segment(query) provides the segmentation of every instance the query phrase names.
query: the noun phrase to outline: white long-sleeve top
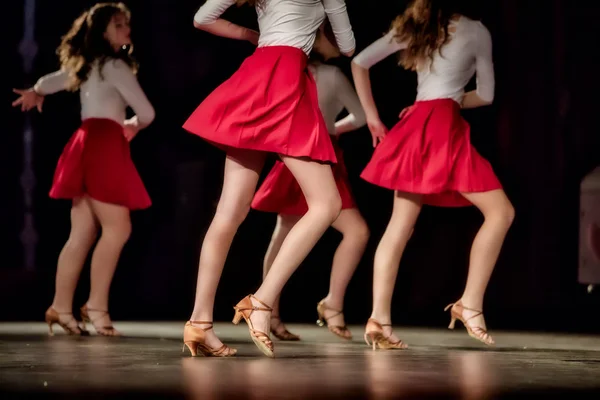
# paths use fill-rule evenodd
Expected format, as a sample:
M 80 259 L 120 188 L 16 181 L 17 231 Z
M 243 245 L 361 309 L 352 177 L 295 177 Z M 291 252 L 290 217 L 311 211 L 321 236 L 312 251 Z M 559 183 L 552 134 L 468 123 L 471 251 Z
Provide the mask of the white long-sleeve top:
M 449 41 L 433 57 L 433 61 L 417 68 L 418 80 L 417 101 L 450 98 L 460 103 L 464 95 L 464 88 L 476 73 L 477 93 L 484 101 L 493 101 L 495 88 L 495 83 L 492 53 L 492 43 L 491 36 L 487 28 L 480 22 L 462 16 L 458 19 L 451 22 Z M 394 39 L 395 32 L 393 28 L 388 34 L 373 43 L 354 58 L 353 62 L 364 68 L 369 68 L 390 55 L 406 48 L 406 43 L 401 43 Z
M 125 123 L 127 106 L 132 108 L 140 128 L 150 124 L 155 116 L 155 111 L 139 84 L 137 79 L 130 67 L 122 60 L 108 60 L 103 67 L 101 78 L 97 64 L 93 67 L 87 80 L 83 82 L 80 88 L 81 116 L 82 120 L 89 118 L 105 118 L 110 119 L 122 125 Z M 41 95 L 52 94 L 66 89 L 69 81 L 68 71 L 60 70 L 40 78 L 34 86 L 34 90 Z
M 264 0 L 256 6 L 260 33 L 258 47 L 273 46 L 289 46 L 302 49 L 307 55 L 311 52 L 317 31 L 326 15 L 330 22 L 340 51 L 346 53 L 353 51 L 355 47 L 355 39 L 348 16 L 344 0 Z M 198 25 L 205 25 L 213 23 L 231 6 L 236 3 L 236 0 L 207 0 L 200 8 L 195 15 L 194 20 Z
M 335 129 L 337 116 L 345 109 L 349 112 L 348 116 L 337 122 L 349 122 L 358 129 L 366 124 L 366 117 L 358 97 L 351 83 L 341 70 L 335 66 L 323 64 L 310 65 L 310 69 L 315 79 L 317 88 L 319 107 L 326 123 L 330 135 L 335 135 Z

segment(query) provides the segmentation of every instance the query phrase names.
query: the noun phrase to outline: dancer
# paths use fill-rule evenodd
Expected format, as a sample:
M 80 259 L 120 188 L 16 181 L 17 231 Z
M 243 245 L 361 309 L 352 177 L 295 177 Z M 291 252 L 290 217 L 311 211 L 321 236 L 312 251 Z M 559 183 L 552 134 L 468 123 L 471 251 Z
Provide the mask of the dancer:
M 212 330 L 213 305 L 216 290 L 233 237 L 247 214 L 267 152 L 277 153 L 298 181 L 307 200 L 308 211 L 289 233 L 272 265 L 271 270 L 256 293 L 241 300 L 235 307 L 234 324 L 244 318 L 249 326 L 251 338 L 264 354 L 272 357 L 274 348 L 269 336 L 271 308 L 286 282 L 328 227 L 339 215 L 341 204 L 330 164 L 337 160 L 323 118 L 319 110 L 315 84 L 307 68 L 307 61 L 318 30 L 326 15 L 330 19 L 341 52 L 349 57 L 354 53 L 355 43 L 344 0 L 237 0 L 238 4 L 248 3 L 256 7 L 260 34 L 218 18 L 236 0 L 208 0 L 195 15 L 195 26 L 215 35 L 258 43 L 258 50 L 247 58 L 235 74 L 208 96 L 185 123 L 184 128 L 225 150 L 227 154 L 222 192 L 216 212 L 202 245 L 194 311 L 184 330 L 184 342 L 194 356 L 199 351 L 206 356 L 233 356 L 237 351 L 221 343 Z
M 85 333 L 85 322 L 91 323 L 99 335 L 116 336 L 121 334 L 113 327 L 108 311 L 110 286 L 121 251 L 130 234 L 130 210 L 147 208 L 152 204 L 130 156 L 129 143 L 141 129 L 149 125 L 154 118 L 154 110 L 138 83 L 135 74 L 137 67 L 131 55 L 132 47 L 130 36 L 130 11 L 123 3 L 99 3 L 82 14 L 63 38 L 58 50 L 62 70 L 42 77 L 32 89 L 14 90 L 20 97 L 12 104 L 26 111 L 36 107 L 41 113 L 44 96 L 63 90 L 80 90 L 82 124 L 66 145 L 56 168 L 50 196 L 56 199 L 72 199 L 70 236 L 59 256 L 54 301 L 44 316 L 52 336 L 54 324 L 58 324 L 69 334 L 80 335 Z M 83 323 L 83 329 L 72 314 L 74 292 L 85 260 L 96 240 L 99 227 L 102 232 L 93 252 L 91 263 L 91 288 L 88 300 L 80 310 Z M 127 105 L 137 114 L 133 118 L 125 119 Z
M 343 339 L 352 339 L 351 333 L 345 325 L 342 311 L 346 288 L 363 254 L 369 238 L 369 230 L 357 207 L 352 195 L 343 159 L 342 151 L 337 142 L 338 135 L 358 129 L 367 123 L 359 100 L 352 85 L 339 68 L 322 63 L 339 56 L 330 24 L 324 23 L 319 30 L 311 56 L 309 68 L 316 81 L 319 104 L 334 145 L 338 162 L 333 168 L 333 173 L 342 201 L 342 212 L 331 226 L 343 234 L 343 238 L 334 255 L 328 295 L 317 305 L 318 324 L 322 326 L 326 324 L 331 332 Z M 264 259 L 263 278 L 267 275 L 276 256 L 286 236 L 296 223 L 307 212 L 307 205 L 300 187 L 283 162 L 278 160 L 256 194 L 252 203 L 252 208 L 263 211 L 278 213 L 276 226 Z M 280 318 L 279 307 L 280 300 L 277 296 L 271 317 L 271 333 L 281 340 L 300 340 L 299 336 L 293 334 L 286 329 Z M 344 108 L 349 111 L 349 115 L 336 122 L 336 118 Z
M 462 321 L 471 336 L 489 345 L 495 342 L 487 332 L 482 310 L 485 291 L 505 237 L 514 217 L 514 211 L 489 163 L 477 153 L 470 143 L 470 127 L 460 114 L 460 108 L 474 108 L 491 104 L 494 96 L 494 78 L 491 37 L 484 25 L 457 13 L 455 2 L 448 0 L 413 0 L 404 13 L 396 19 L 389 33 L 375 42 L 354 58 L 352 67 L 358 94 L 365 111 L 375 147 L 381 141 L 361 176 L 369 182 L 395 191 L 393 213 L 375 254 L 374 267 L 374 301 L 372 314 L 367 324 L 365 338 L 373 340 L 373 347 L 397 349 L 407 347 L 391 331 L 391 302 L 399 264 L 408 239 L 423 204 L 449 207 L 475 205 L 483 213 L 485 220 L 473 243 L 466 287 L 460 300 L 451 305 L 451 329 L 456 319 Z M 417 102 L 407 110 L 398 124 L 389 133 L 380 120 L 370 87 L 369 68 L 389 55 L 401 50 L 401 65 L 418 73 Z M 463 89 L 475 73 L 477 77 L 477 89 L 466 93 Z

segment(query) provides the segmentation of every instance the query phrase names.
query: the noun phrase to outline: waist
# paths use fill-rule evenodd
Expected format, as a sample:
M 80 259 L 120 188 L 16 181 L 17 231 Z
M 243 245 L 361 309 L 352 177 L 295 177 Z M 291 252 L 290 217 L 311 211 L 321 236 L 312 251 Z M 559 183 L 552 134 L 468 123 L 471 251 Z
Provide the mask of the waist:
M 299 56 L 303 58 L 308 59 L 308 55 L 304 51 L 303 49 L 294 46 L 286 45 L 259 45 L 253 54 L 271 54 L 288 55 Z
M 123 132 L 123 126 L 119 123 L 112 119 L 108 118 L 101 118 L 91 117 L 82 119 L 80 129 L 89 131 L 91 130 L 114 131 Z
M 414 104 L 414 106 L 421 108 L 447 107 L 451 108 L 455 111 L 460 113 L 461 105 L 455 100 L 451 98 L 438 98 L 440 99 L 421 100 L 417 100 Z

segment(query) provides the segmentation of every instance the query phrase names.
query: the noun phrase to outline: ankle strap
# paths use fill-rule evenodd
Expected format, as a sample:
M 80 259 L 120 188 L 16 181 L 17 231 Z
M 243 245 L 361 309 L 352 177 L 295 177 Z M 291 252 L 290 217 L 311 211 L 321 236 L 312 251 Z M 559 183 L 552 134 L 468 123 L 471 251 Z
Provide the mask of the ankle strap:
M 259 303 L 267 309 L 261 309 L 260 307 L 256 307 L 253 309 L 258 310 L 272 312 L 273 310 L 272 308 L 263 302 L 253 295 L 248 296 L 252 299 L 253 299 Z
M 329 319 L 330 319 L 343 314 L 343 310 L 337 310 L 332 308 L 328 306 L 324 300 L 322 300 L 319 304 L 323 309 L 324 310 L 333 311 L 337 313 L 328 317 L 326 318 Z
M 205 328 L 197 327 L 197 328 L 201 329 L 206 332 L 212 329 L 214 324 L 212 321 L 206 321 L 190 320 L 189 323 L 198 325 L 202 324 L 206 325 L 210 325 L 210 326 Z

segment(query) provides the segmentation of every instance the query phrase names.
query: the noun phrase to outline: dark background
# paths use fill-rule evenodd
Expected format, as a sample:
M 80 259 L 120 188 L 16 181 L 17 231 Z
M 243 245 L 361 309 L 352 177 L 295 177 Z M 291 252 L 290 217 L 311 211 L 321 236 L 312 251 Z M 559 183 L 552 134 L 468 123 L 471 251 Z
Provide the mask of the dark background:
M 494 106 L 464 113 L 473 126 L 472 143 L 493 165 L 515 207 L 517 217 L 507 239 L 486 297 L 486 317 L 490 328 L 598 331 L 600 303 L 597 292 L 588 295 L 577 279 L 578 258 L 579 186 L 581 179 L 600 163 L 600 137 L 597 126 L 598 100 L 597 22 L 600 6 L 595 2 L 556 0 L 489 0 L 467 3 L 469 10 L 480 16 L 493 35 L 497 91 Z M 154 202 L 152 209 L 133 213 L 133 234 L 124 251 L 112 288 L 111 311 L 114 319 L 187 319 L 192 308 L 200 243 L 219 195 L 223 154 L 179 128 L 186 118 L 208 93 L 229 76 L 254 49 L 248 44 L 215 37 L 193 29 L 192 17 L 202 1 L 178 0 L 124 1 L 132 10 L 135 53 L 141 65 L 139 80 L 157 111 L 157 120 L 132 143 L 133 158 Z M 24 270 L 24 251 L 20 239 L 24 207 L 20 177 L 23 167 L 23 114 L 10 107 L 12 87 L 27 87 L 42 75 L 59 68 L 55 48 L 79 13 L 96 2 L 77 0 L 37 1 L 36 38 L 39 48 L 32 76 L 25 75 L 18 49 L 23 29 L 23 1 L 10 1 L 3 5 L 3 23 L 0 28 L 5 70 L 0 81 L 1 116 L 4 123 L 0 153 L 1 194 L 0 199 L 0 320 L 40 320 L 52 299 L 56 261 L 69 232 L 69 202 L 51 200 L 47 197 L 58 156 L 79 122 L 78 94 L 62 93 L 47 98 L 43 115 L 34 114 L 35 224 L 39 237 L 34 271 Z M 400 267 L 393 308 L 395 324 L 443 326 L 448 322 L 441 308 L 459 297 L 465 281 L 470 244 L 482 220 L 476 208 L 438 209 L 425 207 Z M 373 253 L 391 212 L 391 193 L 363 182 L 358 176 L 372 154 L 369 131 L 363 129 L 340 140 L 358 204 L 373 233 L 369 246 L 348 290 L 345 307 L 347 322 L 364 324 L 370 312 Z M 233 304 L 260 285 L 263 258 L 276 216 L 252 211 L 240 230 L 229 257 L 217 296 L 215 320 L 230 320 Z M 327 294 L 330 265 L 340 235 L 330 229 L 286 286 L 282 301 L 284 320 L 314 322 L 316 302 Z M 392 127 L 400 110 L 415 99 L 416 77 L 398 67 L 392 56 L 372 69 L 373 90 L 384 122 Z M 360 50 L 383 34 L 407 2 L 384 0 L 346 0 Z M 224 16 L 247 26 L 256 26 L 254 11 L 248 7 L 233 8 Z M 89 289 L 89 274 L 85 271 L 76 294 L 75 308 L 84 303 Z M 337 60 L 338 65 L 349 73 L 349 60 Z

